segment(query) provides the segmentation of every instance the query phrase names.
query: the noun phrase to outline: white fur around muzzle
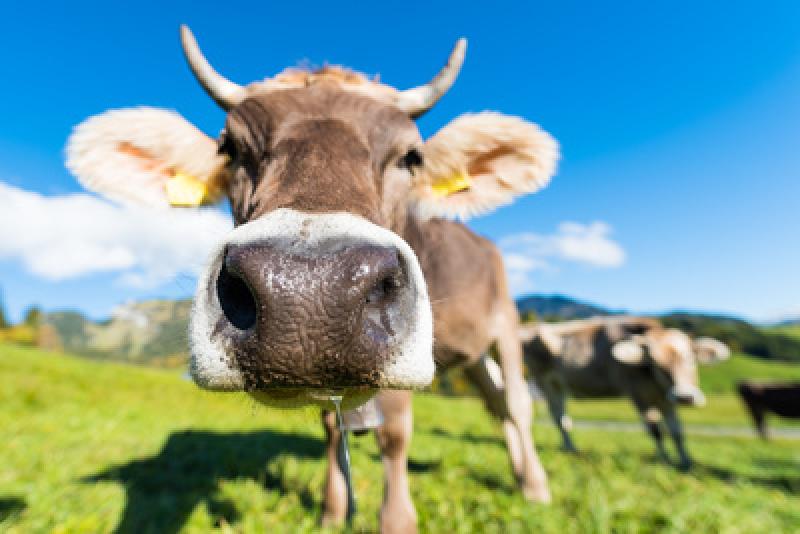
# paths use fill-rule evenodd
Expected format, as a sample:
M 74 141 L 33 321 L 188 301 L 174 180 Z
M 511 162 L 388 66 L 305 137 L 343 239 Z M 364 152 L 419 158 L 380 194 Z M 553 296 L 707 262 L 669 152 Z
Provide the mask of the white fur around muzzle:
M 425 281 L 415 254 L 404 240 L 393 232 L 348 213 L 308 214 L 289 209 L 280 209 L 234 229 L 225 241 L 214 251 L 208 264 L 199 280 L 190 321 L 190 342 L 191 348 L 190 371 L 195 382 L 206 390 L 235 391 L 244 389 L 244 381 L 231 356 L 230 347 L 225 347 L 225 341 L 212 341 L 212 333 L 220 316 L 220 307 L 216 291 L 212 290 L 226 245 L 240 245 L 272 239 L 294 241 L 310 252 L 333 243 L 393 247 L 398 251 L 408 271 L 409 297 L 398 311 L 405 319 L 405 329 L 394 337 L 390 352 L 389 364 L 382 370 L 383 382 L 378 387 L 397 389 L 417 389 L 429 386 L 435 371 L 432 353 L 433 331 L 432 314 Z
M 669 396 L 671 400 L 675 401 L 679 399 L 684 399 L 688 400 L 689 404 L 696 407 L 702 407 L 706 405 L 706 397 L 700 389 L 692 385 L 684 384 L 677 384 L 669 391 Z

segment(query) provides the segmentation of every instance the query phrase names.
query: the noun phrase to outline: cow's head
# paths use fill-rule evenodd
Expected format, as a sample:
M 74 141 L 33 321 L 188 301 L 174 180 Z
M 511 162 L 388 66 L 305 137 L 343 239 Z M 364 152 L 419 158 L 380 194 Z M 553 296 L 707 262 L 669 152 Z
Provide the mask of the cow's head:
M 616 343 L 612 347 L 612 355 L 618 362 L 628 365 L 648 367 L 657 383 L 665 389 L 671 401 L 686 405 L 703 406 L 706 402 L 705 396 L 700 389 L 695 355 L 692 342 L 687 334 L 677 329 L 651 330 L 645 335 L 636 335 Z
M 363 400 L 378 388 L 414 388 L 426 386 L 433 376 L 431 311 L 425 282 L 416 256 L 401 236 L 409 217 L 466 216 L 489 210 L 546 184 L 554 170 L 558 149 L 551 137 L 529 122 L 493 113 L 461 116 L 424 142 L 413 121 L 427 110 L 451 87 L 463 62 L 466 43 L 460 39 L 442 71 L 426 85 L 402 92 L 342 68 L 330 67 L 313 72 L 289 70 L 273 78 L 241 87 L 220 76 L 205 60 L 188 28 L 182 27 L 182 41 L 190 68 L 207 93 L 228 113 L 219 139 L 210 139 L 174 112 L 148 108 L 111 111 L 88 120 L 76 129 L 67 147 L 68 166 L 85 186 L 113 198 L 164 206 L 197 206 L 228 198 L 236 227 L 212 255 L 198 286 L 191 321 L 191 373 L 198 385 L 211 390 L 246 390 L 264 402 L 300 404 L 313 401 L 321 392 L 334 391 Z

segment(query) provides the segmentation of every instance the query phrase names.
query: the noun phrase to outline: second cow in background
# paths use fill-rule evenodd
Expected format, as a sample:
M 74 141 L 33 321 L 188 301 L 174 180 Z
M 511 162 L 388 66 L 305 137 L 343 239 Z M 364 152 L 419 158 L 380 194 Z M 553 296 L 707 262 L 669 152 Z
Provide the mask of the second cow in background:
M 526 361 L 547 401 L 550 412 L 561 433 L 565 449 L 574 451 L 575 447 L 569 434 L 571 423 L 566 413 L 567 394 L 580 398 L 628 397 L 632 400 L 648 431 L 655 440 L 658 452 L 665 461 L 669 460 L 663 441 L 660 419 L 664 420 L 677 449 L 680 469 L 688 469 L 691 465 L 691 459 L 686 449 L 675 404 L 703 406 L 706 398 L 698 386 L 697 361 L 708 363 L 728 358 L 727 347 L 715 340 L 700 338 L 693 341 L 683 331 L 663 328 L 656 319 L 624 316 L 616 316 L 551 324 L 543 323 L 522 326 L 520 332 L 524 347 Z

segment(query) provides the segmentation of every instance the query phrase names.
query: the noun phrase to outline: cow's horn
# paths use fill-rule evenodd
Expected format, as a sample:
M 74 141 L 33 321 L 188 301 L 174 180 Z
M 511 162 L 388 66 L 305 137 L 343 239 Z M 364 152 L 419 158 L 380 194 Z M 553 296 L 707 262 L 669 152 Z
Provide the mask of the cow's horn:
M 398 96 L 395 104 L 415 119 L 427 111 L 450 89 L 458 75 L 465 57 L 467 42 L 465 38 L 460 38 L 456 43 L 448 59 L 447 63 L 441 70 L 428 84 L 403 91 Z
M 185 25 L 181 25 L 181 40 L 184 53 L 189 66 L 196 79 L 213 100 L 223 109 L 228 110 L 242 100 L 245 94 L 245 88 L 230 81 L 216 72 L 203 55 L 190 29 Z

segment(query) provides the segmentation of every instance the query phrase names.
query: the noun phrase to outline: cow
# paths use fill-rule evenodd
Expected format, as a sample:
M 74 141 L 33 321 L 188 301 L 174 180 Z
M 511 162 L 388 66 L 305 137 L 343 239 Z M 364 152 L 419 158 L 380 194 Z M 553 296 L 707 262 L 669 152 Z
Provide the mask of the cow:
M 386 469 L 385 497 L 380 519 L 383 530 L 413 530 L 417 520 L 409 494 L 406 467 L 411 431 L 411 391 L 429 385 L 434 374 L 434 327 L 438 365 L 469 364 L 472 377 L 492 394 L 491 406 L 503 419 L 514 470 L 527 497 L 544 502 L 551 498 L 530 431 L 530 400 L 522 378 L 522 350 L 516 335 L 517 319 L 506 288 L 502 264 L 496 250 L 455 220 L 487 212 L 546 185 L 555 171 L 559 147 L 551 136 L 529 121 L 492 112 L 461 115 L 424 141 L 414 123 L 444 95 L 454 82 L 464 60 L 466 41 L 459 39 L 441 71 L 428 84 L 402 91 L 347 69 L 331 66 L 312 71 L 292 69 L 243 87 L 223 77 L 206 60 L 189 28 L 182 26 L 181 35 L 186 61 L 201 86 L 228 115 L 218 139 L 211 139 L 175 112 L 150 108 L 112 110 L 89 119 L 76 128 L 67 144 L 67 166 L 85 187 L 113 199 L 160 207 L 197 207 L 228 199 L 235 227 L 212 254 L 198 281 L 190 322 L 190 374 L 201 388 L 218 391 L 244 391 L 263 404 L 286 407 L 313 404 L 330 410 L 332 396 L 341 396 L 344 409 L 356 407 L 383 390 L 378 399 L 386 420 L 377 433 Z M 334 523 L 342 520 L 342 471 L 333 461 L 326 490 L 324 521 Z M 329 415 L 325 420 L 331 451 L 339 437 Z M 492 342 L 498 347 L 500 366 L 483 354 Z
M 569 434 L 571 422 L 566 413 L 566 398 L 569 393 L 577 398 L 627 397 L 631 399 L 647 430 L 655 441 L 659 456 L 665 461 L 670 461 L 663 444 L 660 418 L 664 420 L 675 444 L 679 457 L 678 467 L 685 470 L 691 467 L 691 459 L 685 446 L 675 404 L 703 406 L 707 400 L 698 386 L 696 355 L 701 349 L 706 362 L 727 358 L 727 348 L 716 340 L 704 339 L 694 342 L 681 330 L 662 328 L 657 320 L 644 317 L 614 316 L 549 324 L 523 325 L 520 330 L 527 365 L 546 399 L 550 413 L 561 434 L 564 448 L 573 452 L 577 450 Z
M 800 382 L 760 384 L 747 381 L 742 381 L 737 384 L 737 390 L 741 398 L 753 420 L 757 431 L 760 437 L 765 440 L 769 438 L 766 425 L 766 414 L 770 413 L 789 418 L 800 418 Z

